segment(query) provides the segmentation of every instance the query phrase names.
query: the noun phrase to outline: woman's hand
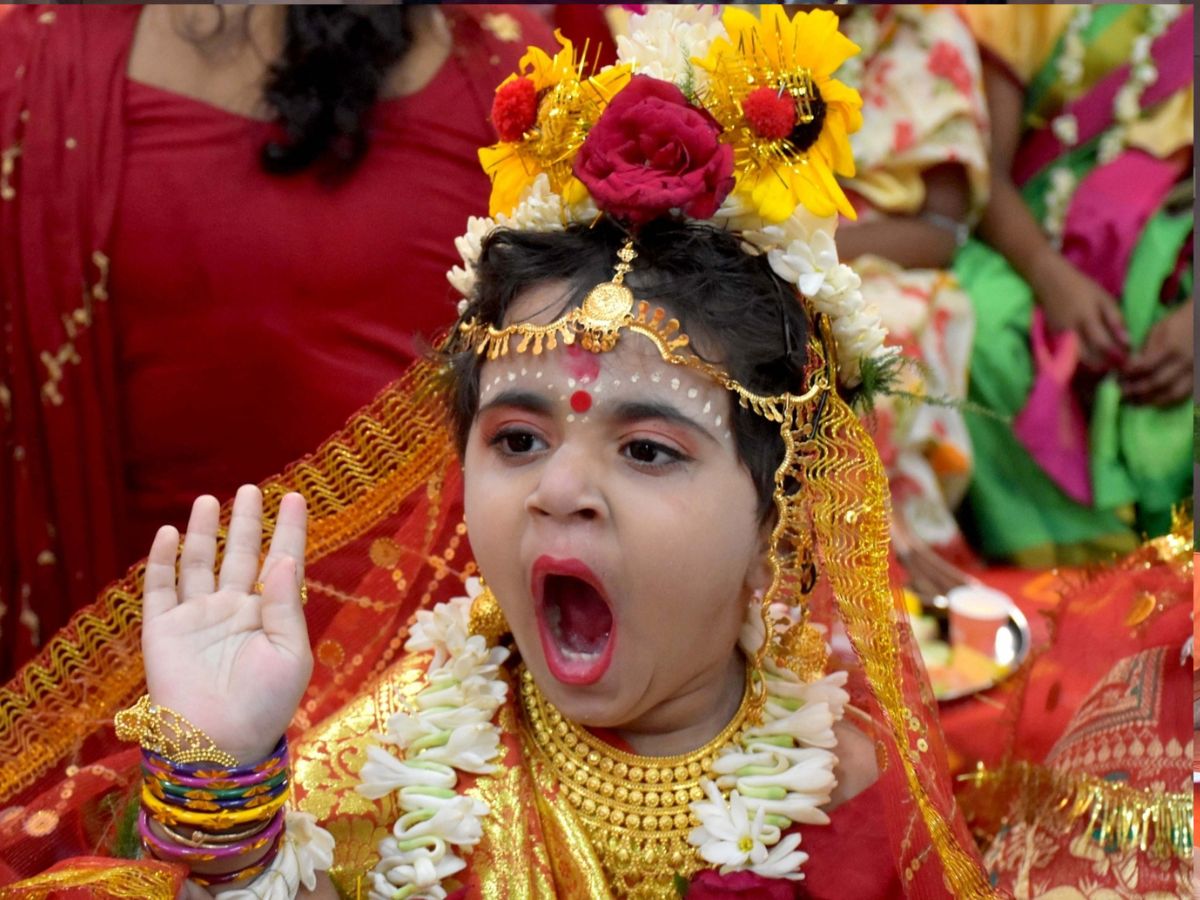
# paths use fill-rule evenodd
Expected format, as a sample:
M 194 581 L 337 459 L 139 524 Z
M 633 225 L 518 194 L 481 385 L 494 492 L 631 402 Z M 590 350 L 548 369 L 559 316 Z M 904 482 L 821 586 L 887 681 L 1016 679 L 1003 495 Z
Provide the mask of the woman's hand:
M 1191 395 L 1193 386 L 1193 301 L 1189 300 L 1157 322 L 1151 329 L 1144 344 L 1121 371 L 1120 381 L 1124 398 L 1130 402 L 1170 407 Z
M 1128 337 L 1117 300 L 1096 283 L 1055 252 L 1047 253 L 1031 279 L 1031 284 L 1048 323 L 1054 332 L 1072 331 L 1077 334 L 1080 344 L 1080 360 L 1085 367 L 1093 371 L 1102 372 L 1120 368 L 1125 363 L 1128 351 Z
M 170 526 L 159 529 L 149 554 L 144 585 L 143 651 L 149 695 L 152 701 L 183 716 L 244 765 L 267 756 L 289 724 L 311 675 L 312 659 L 300 593 L 306 537 L 306 506 L 300 494 L 284 496 L 269 552 L 260 569 L 262 497 L 257 488 L 244 485 L 236 495 L 221 572 L 214 577 L 219 506 L 214 497 L 202 496 L 194 502 L 180 561 L 178 585 L 174 573 L 179 534 Z M 253 591 L 256 581 L 263 584 L 261 596 Z

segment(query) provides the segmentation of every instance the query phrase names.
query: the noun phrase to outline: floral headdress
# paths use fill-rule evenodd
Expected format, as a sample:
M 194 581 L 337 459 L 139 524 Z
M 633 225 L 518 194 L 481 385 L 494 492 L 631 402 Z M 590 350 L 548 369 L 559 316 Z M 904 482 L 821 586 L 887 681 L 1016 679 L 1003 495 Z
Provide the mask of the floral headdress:
M 837 31 L 837 16 L 822 10 L 790 17 L 779 7 L 764 7 L 761 18 L 733 7 L 718 15 L 715 7 L 671 8 L 633 17 L 631 35 L 618 39 L 618 62 L 591 75 L 570 41 L 558 35 L 561 50 L 553 57 L 534 47 L 521 59 L 521 69 L 498 86 L 491 115 L 500 141 L 480 151 L 481 162 L 493 181 L 488 218 L 470 218 L 467 233 L 455 242 L 464 262 L 449 273 L 450 282 L 465 297 L 471 297 L 482 241 L 496 227 L 547 232 L 593 222 L 603 213 L 633 228 L 664 215 L 705 222 L 739 233 L 748 252 L 767 255 L 773 272 L 796 289 L 813 314 L 824 314 L 830 322 L 841 386 L 852 389 L 862 382 L 864 369 L 884 367 L 891 355 L 877 311 L 865 305 L 858 276 L 838 259 L 833 237 L 837 213 L 852 218 L 855 213 L 834 176 L 855 174 L 848 136 L 861 126 L 861 98 L 832 75 L 859 48 Z

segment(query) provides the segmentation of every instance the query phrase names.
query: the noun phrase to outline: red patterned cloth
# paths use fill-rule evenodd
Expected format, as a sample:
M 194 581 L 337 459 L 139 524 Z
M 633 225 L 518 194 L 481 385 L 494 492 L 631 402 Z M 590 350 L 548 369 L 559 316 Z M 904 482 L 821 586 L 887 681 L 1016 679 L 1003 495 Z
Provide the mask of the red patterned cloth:
M 984 857 L 995 882 L 1018 898 L 1061 897 L 1172 897 L 1186 895 L 1191 878 L 1191 858 L 1155 852 L 1153 829 L 1148 850 L 1100 843 L 1086 813 L 1079 815 L 1061 802 L 1081 786 L 1099 784 L 1124 791 L 1112 804 L 1141 809 L 1138 804 L 1176 799 L 1190 814 L 1192 739 L 1185 698 L 1193 666 L 1183 646 L 1190 633 L 1193 561 L 1189 521 L 1171 535 L 1151 541 L 1129 557 L 1096 572 L 1061 579 L 1049 642 L 1015 678 L 1008 691 L 1007 709 L 994 715 L 989 733 L 1004 735 L 1008 743 L 999 763 L 988 766 L 1001 776 L 993 792 L 966 790 L 962 799 L 980 834 L 990 842 Z M 1037 787 L 1008 778 L 1016 772 L 1033 773 Z

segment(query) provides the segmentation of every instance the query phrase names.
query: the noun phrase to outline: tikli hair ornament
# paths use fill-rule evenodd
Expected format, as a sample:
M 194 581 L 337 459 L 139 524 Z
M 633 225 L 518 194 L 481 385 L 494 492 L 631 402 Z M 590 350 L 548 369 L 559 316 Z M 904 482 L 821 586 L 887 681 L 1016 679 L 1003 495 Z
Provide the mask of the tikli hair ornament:
M 854 211 L 834 176 L 855 174 L 848 136 L 861 126 L 861 97 L 831 75 L 859 48 L 837 31 L 837 16 L 822 10 L 787 16 L 782 7 L 766 6 L 761 18 L 731 6 L 720 16 L 712 6 L 697 10 L 659 9 L 631 18 L 631 35 L 618 41 L 618 62 L 585 77 L 586 62 L 565 38 L 553 59 L 534 47 L 521 59 L 521 71 L 498 86 L 493 115 L 501 141 L 479 153 L 493 184 L 489 218 L 470 218 L 467 233 L 455 241 L 463 261 L 447 277 L 464 298 L 458 309 L 466 317 L 483 240 L 497 227 L 548 233 L 608 215 L 632 228 L 666 214 L 738 232 L 751 255 L 766 254 L 774 273 L 795 288 L 810 311 L 828 316 L 841 386 L 853 390 L 866 380 L 877 388 L 881 373 L 895 375 L 894 350 L 883 346 L 886 334 L 877 311 L 864 302 L 859 276 L 838 260 L 833 238 L 837 214 L 854 219 Z M 534 351 L 549 342 L 551 331 L 534 338 Z

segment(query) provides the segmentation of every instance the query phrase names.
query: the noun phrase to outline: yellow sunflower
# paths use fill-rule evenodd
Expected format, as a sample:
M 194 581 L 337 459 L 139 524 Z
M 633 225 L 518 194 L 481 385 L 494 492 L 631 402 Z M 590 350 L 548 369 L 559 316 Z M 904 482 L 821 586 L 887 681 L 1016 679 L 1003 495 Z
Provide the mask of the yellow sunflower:
M 790 20 L 781 6 L 763 6 L 761 18 L 731 5 L 722 16 L 729 37 L 714 40 L 706 57 L 694 61 L 710 74 L 704 104 L 725 129 L 721 139 L 733 145 L 736 181 L 735 189 L 763 218 L 777 223 L 789 217 L 799 203 L 820 217 L 840 213 L 854 219 L 854 210 L 833 175 L 854 176 L 855 169 L 848 136 L 862 126 L 860 94 L 831 76 L 845 60 L 859 52 L 859 47 L 838 31 L 838 17 L 825 9 L 798 13 Z
M 479 151 L 480 162 L 492 181 L 489 215 L 510 214 L 516 206 L 524 189 L 541 173 L 547 173 L 551 188 L 569 203 L 581 202 L 587 195 L 586 187 L 571 172 L 575 154 L 609 100 L 630 81 L 629 65 L 614 66 L 591 77 L 582 76 L 587 61 L 577 57 L 571 41 L 555 31 L 561 48 L 553 57 L 533 46 L 521 59 L 518 73 L 510 76 L 498 86 L 491 116 L 502 140 Z

